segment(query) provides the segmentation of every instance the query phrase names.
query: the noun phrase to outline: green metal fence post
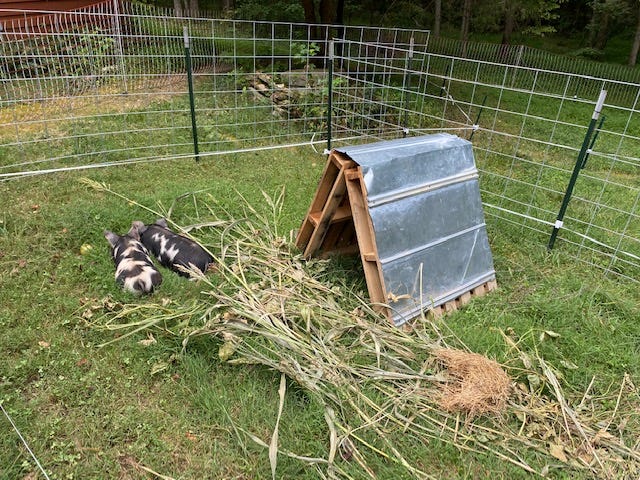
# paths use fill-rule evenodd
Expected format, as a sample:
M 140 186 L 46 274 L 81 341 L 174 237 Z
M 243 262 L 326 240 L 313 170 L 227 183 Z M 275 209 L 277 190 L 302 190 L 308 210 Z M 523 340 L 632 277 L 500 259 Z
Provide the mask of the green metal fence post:
M 603 115 L 593 136 L 593 138 L 590 144 L 584 159 L 582 163 L 581 167 L 583 170 L 586 166 L 587 161 L 590 154 L 597 139 L 599 133 L 601 129 L 606 118 L 604 115 Z
M 563 226 L 563 219 L 579 174 L 581 170 L 590 149 L 590 140 L 593 134 L 599 116 L 606 97 L 607 91 L 602 89 L 597 102 L 580 151 L 577 159 L 566 191 L 548 244 L 548 250 L 552 249 L 559 231 Z
M 189 95 L 192 130 L 192 134 L 194 149 L 195 160 L 199 162 L 199 151 L 197 129 L 195 106 L 195 100 L 193 83 L 192 66 L 190 51 L 190 42 L 189 38 L 188 27 L 184 25 L 183 31 L 185 51 L 185 60 L 186 66 Z

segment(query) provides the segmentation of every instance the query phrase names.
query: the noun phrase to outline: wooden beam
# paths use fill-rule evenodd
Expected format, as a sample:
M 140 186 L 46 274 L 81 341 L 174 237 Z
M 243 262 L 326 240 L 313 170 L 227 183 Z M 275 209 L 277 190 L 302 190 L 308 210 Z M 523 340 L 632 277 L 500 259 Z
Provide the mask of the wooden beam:
M 360 166 L 348 170 L 346 174 L 348 195 L 354 224 L 370 299 L 375 309 L 382 312 L 392 321 L 391 312 L 386 306 L 387 300 L 382 268 L 380 264 L 372 221 L 368 209 L 366 189 Z

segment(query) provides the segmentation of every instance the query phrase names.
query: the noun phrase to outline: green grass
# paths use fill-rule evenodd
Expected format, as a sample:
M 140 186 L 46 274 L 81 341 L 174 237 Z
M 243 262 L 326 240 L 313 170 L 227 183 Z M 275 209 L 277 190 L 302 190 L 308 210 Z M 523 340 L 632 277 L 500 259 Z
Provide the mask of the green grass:
M 115 301 L 132 301 L 114 283 L 112 262 L 101 230 L 107 228 L 123 233 L 134 218 L 153 219 L 150 214 L 113 197 L 91 191 L 77 181 L 78 175 L 63 175 L 2 184 L 3 198 L 14 198 L 11 208 L 3 209 L 4 234 L 0 238 L 2 276 L 0 298 L 5 307 L 0 315 L 3 331 L 2 350 L 5 356 L 1 372 L 3 404 L 15 418 L 55 478 L 105 478 L 106 473 L 127 469 L 118 463 L 120 456 L 133 455 L 152 463 L 148 466 L 177 474 L 182 470 L 173 456 L 177 441 L 184 446 L 201 445 L 203 450 L 187 478 L 203 478 L 209 475 L 204 465 L 220 465 L 220 472 L 238 470 L 249 474 L 258 467 L 253 455 L 243 460 L 227 458 L 225 445 L 234 440 L 223 417 L 215 427 L 205 427 L 209 415 L 220 415 L 220 404 L 225 403 L 234 419 L 240 410 L 250 417 L 258 404 L 267 411 L 272 402 L 266 373 L 249 369 L 242 373 L 230 368 L 219 370 L 205 350 L 152 377 L 152 367 L 180 351 L 180 344 L 160 338 L 159 344 L 144 348 L 134 342 L 97 350 L 94 346 L 109 339 L 87 327 L 82 317 L 88 309 L 84 304 L 109 296 Z M 175 197 L 187 191 L 209 188 L 209 193 L 230 210 L 237 204 L 236 187 L 253 202 L 260 198 L 259 187 L 268 190 L 284 182 L 290 186 L 289 212 L 285 217 L 287 229 L 299 222 L 296 199 L 312 195 L 314 174 L 320 167 L 307 157 L 284 151 L 274 154 L 268 164 L 256 157 L 232 157 L 214 162 L 189 162 L 106 170 L 91 175 L 151 206 L 170 206 Z M 33 468 L 12 435 L 2 435 L 3 441 L 0 478 L 22 478 Z M 165 280 L 159 295 L 178 303 L 198 296 L 198 286 L 165 272 Z M 226 383 L 228 388 L 238 383 L 239 375 L 248 379 L 233 396 L 246 398 L 246 407 L 216 392 L 216 410 L 192 417 L 217 389 L 207 390 L 215 377 L 219 387 Z M 195 214 L 188 199 L 175 210 L 182 217 Z M 87 243 L 95 247 L 88 256 L 79 255 L 80 245 Z M 206 460 L 216 443 L 222 443 L 216 457 Z M 272 163 L 288 166 L 274 177 Z M 185 385 L 179 379 L 195 369 L 192 379 Z M 178 452 L 190 464 L 193 452 Z M 161 177 L 172 179 L 164 185 L 156 180 Z M 184 437 L 192 430 L 198 441 Z M 3 423 L 3 431 L 10 433 L 9 425 Z M 175 174 L 182 171 L 177 182 Z
M 120 335 L 91 325 L 117 305 L 134 302 L 146 305 L 167 302 L 171 310 L 201 305 L 210 299 L 203 284 L 187 282 L 163 269 L 164 284 L 153 297 L 136 300 L 117 289 L 103 229 L 124 233 L 134 219 L 154 221 L 155 215 L 133 203 L 79 183 L 83 175 L 108 184 L 115 191 L 162 214 L 184 193 L 205 190 L 177 201 L 171 218 L 185 226 L 229 213 L 238 219 L 244 215 L 240 195 L 258 209 L 263 203 L 262 189 L 270 194 L 286 188 L 280 232 L 299 227 L 318 182 L 325 158 L 309 149 L 285 149 L 206 158 L 198 164 L 189 159 L 0 182 L 0 315 L 1 340 L 0 399 L 53 479 L 150 478 L 147 468 L 171 478 L 267 478 L 271 475 L 267 451 L 242 432 L 250 432 L 268 442 L 277 418 L 279 374 L 259 365 L 230 366 L 217 358 L 221 340 L 212 336 L 194 338 L 182 349 L 183 327 L 168 322 L 166 331 L 152 329 L 154 344 L 144 331 L 98 349 Z M 553 396 L 552 388 L 524 366 L 515 345 L 528 356 L 545 358 L 561 379 L 568 404 L 594 422 L 591 426 L 635 445 L 640 429 L 638 388 L 640 341 L 637 285 L 589 265 L 603 260 L 582 255 L 583 264 L 568 258 L 563 243 L 552 256 L 545 251 L 546 236 L 487 217 L 500 289 L 435 323 L 448 341 L 502 361 L 518 385 L 545 399 Z M 21 140 L 43 139 L 48 141 L 1 148 L 2 161 L 33 161 L 52 155 L 89 155 L 97 145 L 102 149 L 181 144 L 177 147 L 153 147 L 153 155 L 191 152 L 188 115 L 156 114 L 150 112 L 176 108 L 186 113 L 186 98 L 159 99 L 143 105 L 117 97 L 113 105 L 88 105 L 71 98 L 78 115 L 114 112 L 96 119 L 55 122 L 46 133 L 35 126 L 21 130 Z M 562 198 L 518 183 L 537 177 L 539 160 L 557 169 L 541 169 L 541 183 L 562 192 L 574 159 L 559 149 L 544 149 L 534 141 L 521 141 L 516 152 L 512 139 L 480 133 L 475 138 L 486 201 L 500 203 L 502 194 L 554 211 Z M 474 454 L 439 437 L 425 443 L 391 425 L 384 431 L 413 463 L 438 478 L 533 478 L 531 474 L 491 455 Z M 235 108 L 254 104 L 245 94 L 201 98 L 201 140 L 207 150 L 248 141 L 258 132 L 268 138 L 283 125 L 254 126 L 272 116 L 268 110 L 260 112 Z M 289 378 L 280 428 L 280 446 L 299 455 L 327 457 L 329 435 L 321 401 Z M 0 479 L 37 478 L 36 468 L 7 421 L 0 417 Z M 603 203 L 632 212 L 633 169 L 610 171 L 608 163 L 591 159 L 589 174 L 610 175 L 626 188 L 608 186 Z M 313 272 L 322 280 L 346 286 L 354 294 L 365 289 L 358 261 L 333 261 L 327 270 Z M 594 475 L 538 451 L 524 449 L 518 453 L 541 470 L 547 465 L 553 478 L 589 478 Z M 474 96 L 488 95 L 487 107 L 524 111 L 528 97 L 480 86 Z M 277 473 L 279 478 L 319 478 L 318 470 L 281 454 Z M 523 422 L 522 437 L 551 443 L 561 437 L 561 422 L 548 424 L 548 431 L 535 430 L 541 423 Z M 371 453 L 366 461 L 380 478 L 410 478 L 406 470 Z M 590 106 L 564 101 L 561 120 L 580 124 L 591 116 Z M 560 101 L 533 97 L 529 113 L 553 119 Z M 517 135 L 521 124 L 516 114 L 495 112 L 497 130 Z M 532 139 L 548 139 L 549 122 L 527 120 L 527 136 Z M 480 419 L 481 424 L 519 430 L 519 418 L 512 411 L 501 420 Z M 51 114 L 39 103 L 11 113 L 29 121 Z M 554 141 L 578 145 L 581 140 L 575 129 L 558 127 Z M 587 197 L 598 194 L 599 182 L 582 177 L 575 193 Z M 618 229 L 629 217 L 606 209 L 598 213 Z M 462 101 L 471 97 L 471 85 L 453 82 L 452 96 Z M 616 132 L 625 125 L 626 116 L 610 114 L 607 125 Z M 354 461 L 339 464 L 356 479 L 366 477 Z M 571 215 L 591 216 L 590 206 L 574 200 Z M 442 101 L 432 101 L 423 107 L 436 117 L 441 115 Z M 363 428 L 363 438 L 379 447 L 384 442 L 374 433 Z M 94 160 L 121 160 L 129 154 L 113 151 Z M 618 139 L 601 134 L 603 150 L 614 148 Z M 97 137 L 49 141 L 61 136 L 97 133 Z M 205 229 L 202 241 L 213 250 L 218 245 Z M 484 147 L 516 156 L 482 155 Z M 125 136 L 109 134 L 123 129 L 142 130 Z M 168 129 L 148 134 L 144 128 L 159 125 Z M 2 131 L 2 141 L 12 141 L 13 130 Z M 83 243 L 94 247 L 86 256 L 79 253 Z M 632 122 L 628 135 L 636 135 L 638 126 Z M 70 105 L 54 105 L 60 115 Z M 234 128 L 233 123 L 253 124 L 247 128 Z M 632 143 L 624 153 L 635 156 Z M 484 72 L 489 83 L 496 72 Z M 459 115 L 449 104 L 448 115 Z
M 132 219 L 153 220 L 153 214 L 111 195 L 88 188 L 77 180 L 86 175 L 155 210 L 166 211 L 178 195 L 207 188 L 207 192 L 177 202 L 172 218 L 184 225 L 226 211 L 241 217 L 240 192 L 252 206 L 262 204 L 261 190 L 273 193 L 283 184 L 287 190 L 280 226 L 282 233 L 298 227 L 315 190 L 324 159 L 309 150 L 279 150 L 274 152 L 218 157 L 200 162 L 178 161 L 41 177 L 0 183 L 0 196 L 5 199 L 0 216 L 0 326 L 1 330 L 0 399 L 53 479 L 121 478 L 154 478 L 143 467 L 172 478 L 267 478 L 271 475 L 267 451 L 241 432 L 248 431 L 268 442 L 277 416 L 279 375 L 260 366 L 232 366 L 220 362 L 217 353 L 221 341 L 211 337 L 197 337 L 183 351 L 180 337 L 153 330 L 155 342 L 145 347 L 146 333 L 140 333 L 100 349 L 96 346 L 116 338 L 114 333 L 94 329 L 88 324 L 103 312 L 103 298 L 115 303 L 135 301 L 116 287 L 103 229 L 125 232 Z M 517 381 L 526 385 L 528 378 L 518 378 L 518 359 L 501 334 L 505 331 L 524 351 L 539 354 L 561 373 L 568 402 L 576 407 L 588 390 L 587 403 L 605 424 L 610 421 L 609 431 L 633 444 L 640 430 L 638 391 L 627 384 L 617 406 L 617 395 L 625 374 L 638 383 L 639 319 L 637 286 L 573 262 L 559 253 L 549 257 L 541 243 L 521 242 L 519 229 L 490 220 L 490 234 L 500 289 L 440 321 L 440 329 L 464 342 L 470 349 L 511 365 Z M 438 478 L 531 478 L 526 472 L 489 455 L 473 454 L 437 440 L 423 445 L 392 427 L 387 433 L 412 460 Z M 329 439 L 322 407 L 315 398 L 289 379 L 280 429 L 280 446 L 300 455 L 326 457 Z M 6 420 L 0 416 L 0 478 L 38 478 L 34 465 Z M 136 300 L 142 304 L 168 299 L 175 308 L 202 300 L 200 283 L 187 282 L 163 269 L 165 281 L 154 297 Z M 277 473 L 279 478 L 319 478 L 313 467 L 280 455 Z M 366 460 L 380 478 L 409 478 L 404 470 L 371 454 Z M 338 262 L 328 276 L 363 289 L 361 275 L 347 264 Z M 589 474 L 548 457 L 554 478 L 590 478 Z M 365 478 L 356 463 L 340 463 L 354 478 Z M 93 244 L 90 254 L 80 255 L 81 244 Z M 524 457 L 540 463 L 540 458 L 523 451 Z M 557 338 L 542 335 L 546 330 L 559 334 Z

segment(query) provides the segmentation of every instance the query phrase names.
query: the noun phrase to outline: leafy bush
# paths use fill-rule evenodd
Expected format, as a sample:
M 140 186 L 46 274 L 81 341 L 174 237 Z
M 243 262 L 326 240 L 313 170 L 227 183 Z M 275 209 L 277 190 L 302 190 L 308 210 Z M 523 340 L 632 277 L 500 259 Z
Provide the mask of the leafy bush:
M 589 47 L 585 47 L 571 52 L 571 56 L 579 57 L 591 60 L 602 61 L 604 57 L 604 51 Z
M 2 70 L 4 75 L 11 79 L 54 77 L 65 77 L 69 78 L 66 89 L 76 92 L 89 85 L 101 84 L 106 76 L 112 74 L 115 67 L 115 58 L 114 53 L 115 41 L 113 37 L 105 35 L 99 27 L 83 32 L 78 36 L 57 36 L 49 37 L 45 36 L 26 39 L 8 44 L 9 52 Z
M 239 19 L 248 20 L 281 21 L 288 22 L 304 22 L 304 11 L 300 3 L 295 0 L 278 0 L 274 2 L 263 2 L 256 0 L 238 0 L 236 3 L 235 17 Z

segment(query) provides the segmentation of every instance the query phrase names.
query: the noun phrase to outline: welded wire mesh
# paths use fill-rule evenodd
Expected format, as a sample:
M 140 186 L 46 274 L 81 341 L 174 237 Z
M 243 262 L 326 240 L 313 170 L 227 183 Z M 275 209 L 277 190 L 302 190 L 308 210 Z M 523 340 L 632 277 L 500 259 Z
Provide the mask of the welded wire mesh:
M 114 1 L 71 12 L 42 12 L 28 17 L 26 11 L 12 11 L 14 19 L 3 23 L 0 51 L 0 179 L 60 169 L 96 167 L 120 163 L 192 156 L 193 152 L 183 29 L 187 29 L 193 74 L 200 157 L 225 152 L 322 141 L 326 136 L 326 44 L 333 36 L 401 45 L 415 35 L 426 43 L 428 33 L 409 30 L 209 19 L 201 16 L 177 17 L 172 10 Z
M 551 232 L 601 90 L 608 91 L 603 110 L 605 118 L 579 177 L 560 236 L 577 259 L 640 281 L 640 230 L 639 211 L 640 131 L 639 112 L 640 84 L 432 53 L 418 44 L 412 48 L 346 41 L 336 61 L 342 68 L 336 70 L 334 106 L 334 144 L 349 144 L 360 133 L 360 142 L 440 131 L 448 131 L 472 140 L 477 164 L 480 170 L 483 201 L 491 223 L 499 225 L 505 222 L 518 225 L 522 233 L 546 243 Z
M 552 228 L 598 95 L 603 88 L 608 91 L 603 113 L 606 118 L 576 186 L 559 239 L 576 258 L 633 279 L 640 280 L 639 210 L 640 85 L 636 70 L 611 67 L 545 54 L 532 49 L 431 39 L 426 31 L 213 19 L 198 15 L 178 16 L 171 10 L 114 0 L 73 12 L 31 12 L 6 9 L 0 35 L 0 180 L 46 172 L 176 158 L 192 159 L 194 154 L 183 30 L 186 26 L 193 72 L 196 120 L 201 158 L 230 152 L 308 144 L 324 144 L 328 136 L 328 41 L 335 38 L 331 134 L 335 145 L 446 131 L 472 139 L 490 225 L 515 224 L 523 234 L 545 243 Z

